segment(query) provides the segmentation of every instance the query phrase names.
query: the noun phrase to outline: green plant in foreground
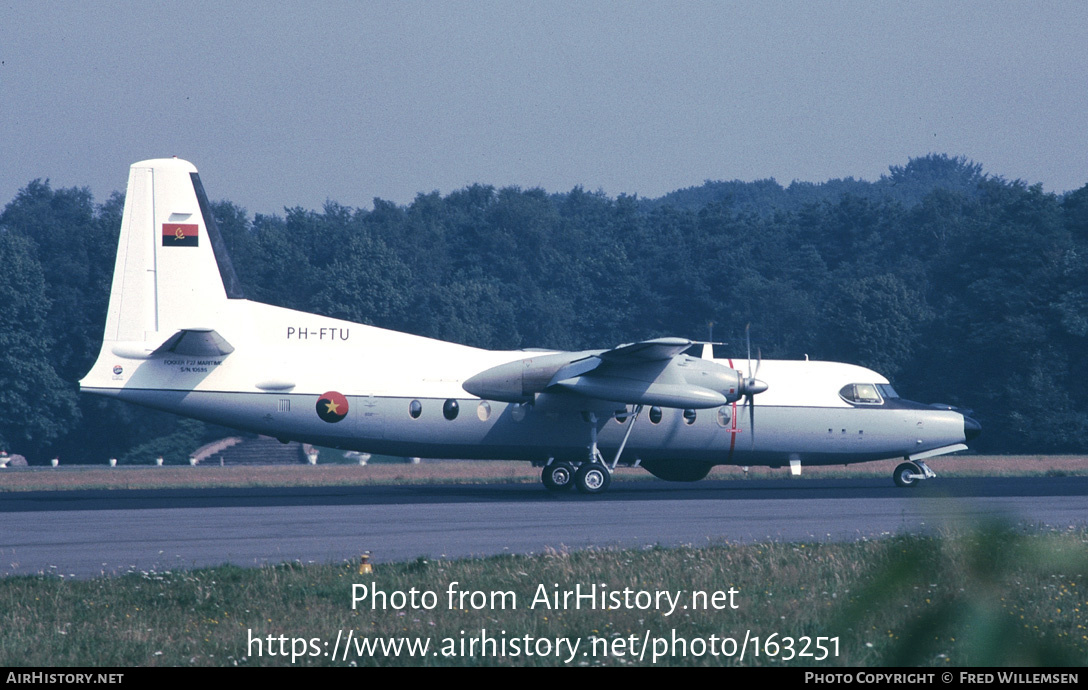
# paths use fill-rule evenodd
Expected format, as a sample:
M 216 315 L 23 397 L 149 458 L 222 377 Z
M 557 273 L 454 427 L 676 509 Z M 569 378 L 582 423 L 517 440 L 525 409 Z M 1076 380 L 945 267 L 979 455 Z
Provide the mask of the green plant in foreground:
M 1088 661 L 1088 633 L 1086 629 L 1088 556 L 1084 531 L 1061 535 L 1028 533 L 993 523 L 974 531 L 940 538 L 910 536 L 892 539 L 851 601 L 840 613 L 834 625 L 886 632 L 879 656 L 881 665 L 902 666 L 927 665 L 948 662 L 973 666 L 1034 666 L 1038 667 L 1082 665 Z M 893 629 L 886 629 L 889 617 L 900 619 Z

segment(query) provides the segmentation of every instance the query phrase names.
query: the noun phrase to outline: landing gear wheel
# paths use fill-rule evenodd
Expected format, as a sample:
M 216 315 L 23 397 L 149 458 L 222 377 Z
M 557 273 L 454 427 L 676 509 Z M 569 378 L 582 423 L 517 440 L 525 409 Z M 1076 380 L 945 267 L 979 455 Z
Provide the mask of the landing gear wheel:
M 920 477 L 924 476 L 922 469 L 912 462 L 904 462 L 897 466 L 893 474 L 893 479 L 896 485 L 903 488 L 917 485 Z
M 552 463 L 543 468 L 541 479 L 545 487 L 551 491 L 557 492 L 571 489 L 574 485 L 575 470 L 571 464 L 563 461 Z
M 587 494 L 599 494 L 607 490 L 611 481 L 611 473 L 605 466 L 599 463 L 592 463 L 586 462 L 580 466 L 574 476 L 574 482 L 580 492 Z

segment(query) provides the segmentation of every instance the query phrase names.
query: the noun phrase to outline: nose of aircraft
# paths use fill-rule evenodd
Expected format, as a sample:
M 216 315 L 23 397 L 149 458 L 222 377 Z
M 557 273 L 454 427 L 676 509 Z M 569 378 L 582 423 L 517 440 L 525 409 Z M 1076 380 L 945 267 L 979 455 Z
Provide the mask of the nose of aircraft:
M 966 441 L 971 441 L 979 436 L 981 432 L 981 426 L 979 422 L 972 418 L 964 415 L 964 433 Z

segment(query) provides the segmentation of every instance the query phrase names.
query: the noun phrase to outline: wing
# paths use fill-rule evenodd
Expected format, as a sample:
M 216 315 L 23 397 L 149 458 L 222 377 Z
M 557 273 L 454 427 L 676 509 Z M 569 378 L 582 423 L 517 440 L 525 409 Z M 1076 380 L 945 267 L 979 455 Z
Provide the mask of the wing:
M 598 356 L 604 361 L 618 363 L 625 363 L 670 360 L 695 344 L 690 340 L 679 338 L 661 338 L 622 345 L 602 353 Z
M 478 397 L 508 402 L 530 402 L 540 393 L 564 391 L 590 398 L 626 404 L 656 405 L 681 408 L 701 408 L 716 407 L 737 399 L 741 376 L 733 369 L 708 361 L 681 355 L 694 343 L 682 338 L 661 338 L 622 345 L 609 350 L 554 354 L 525 358 L 486 370 L 466 380 L 463 385 L 465 390 Z

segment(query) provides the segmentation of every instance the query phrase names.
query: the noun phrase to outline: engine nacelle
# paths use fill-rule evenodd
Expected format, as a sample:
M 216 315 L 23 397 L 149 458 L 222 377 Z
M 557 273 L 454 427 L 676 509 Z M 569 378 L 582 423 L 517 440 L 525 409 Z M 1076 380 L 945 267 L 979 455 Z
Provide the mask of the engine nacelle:
M 561 389 L 591 398 L 635 405 L 653 405 L 683 409 L 703 409 L 717 407 L 734 402 L 748 392 L 751 384 L 738 371 L 711 361 L 679 355 L 658 359 L 639 359 L 633 356 L 622 358 L 610 357 L 608 352 L 591 351 L 579 353 L 563 353 L 543 354 L 492 367 L 469 378 L 462 385 L 467 392 L 480 398 L 515 403 L 529 402 L 549 388 Z
M 532 402 L 535 394 L 543 392 L 558 372 L 572 363 L 572 352 L 534 356 L 493 367 L 471 377 L 461 385 L 469 393 L 483 399 L 515 403 Z

